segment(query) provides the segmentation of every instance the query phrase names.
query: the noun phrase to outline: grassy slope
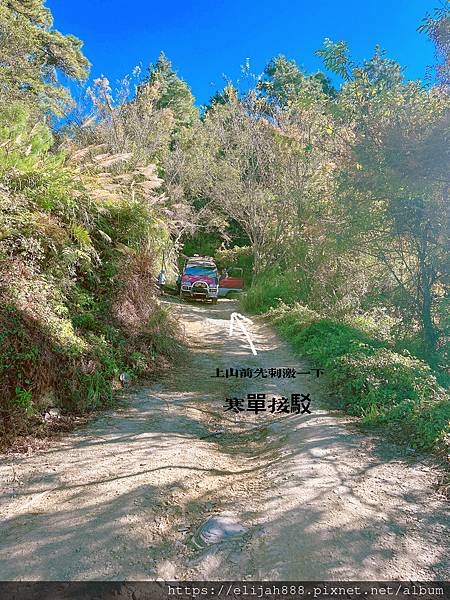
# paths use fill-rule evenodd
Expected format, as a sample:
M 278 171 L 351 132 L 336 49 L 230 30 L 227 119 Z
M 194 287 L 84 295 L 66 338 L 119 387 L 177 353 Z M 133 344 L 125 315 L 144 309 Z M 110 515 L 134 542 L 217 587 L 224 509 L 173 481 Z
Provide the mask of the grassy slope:
M 281 303 L 278 308 L 271 308 L 265 314 L 268 319 L 291 344 L 298 353 L 312 359 L 326 370 L 332 382 L 341 407 L 350 414 L 361 416 L 364 424 L 381 425 L 399 441 L 417 449 L 428 451 L 444 452 L 449 440 L 450 404 L 446 390 L 437 383 L 435 375 L 429 365 L 405 351 L 396 352 L 388 342 L 378 340 L 361 329 L 326 318 L 297 303 L 289 306 Z M 254 298 L 248 303 L 255 310 Z
M 26 108 L 18 105 L 1 114 L 0 141 L 0 446 L 42 425 L 42 415 L 48 407 L 58 407 L 68 414 L 99 408 L 109 404 L 122 372 L 126 372 L 131 379 L 152 376 L 169 363 L 179 350 L 177 323 L 159 303 L 155 281 L 161 257 L 161 248 L 169 237 L 168 225 L 154 209 L 126 186 L 115 184 L 117 172 L 86 164 L 87 174 L 80 175 L 80 164 L 69 161 L 64 153 L 52 151 L 52 135 L 44 123 L 33 124 Z

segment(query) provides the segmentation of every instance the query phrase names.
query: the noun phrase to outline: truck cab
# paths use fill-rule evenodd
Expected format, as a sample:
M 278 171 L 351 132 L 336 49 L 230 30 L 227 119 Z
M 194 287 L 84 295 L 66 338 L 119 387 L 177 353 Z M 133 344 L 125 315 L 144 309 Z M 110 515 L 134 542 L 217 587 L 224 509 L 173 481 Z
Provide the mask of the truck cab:
M 214 261 L 211 257 L 205 257 L 195 256 L 187 259 L 183 268 L 180 285 L 180 298 L 191 298 L 205 301 L 210 299 L 213 303 L 217 303 L 219 277 L 217 267 Z

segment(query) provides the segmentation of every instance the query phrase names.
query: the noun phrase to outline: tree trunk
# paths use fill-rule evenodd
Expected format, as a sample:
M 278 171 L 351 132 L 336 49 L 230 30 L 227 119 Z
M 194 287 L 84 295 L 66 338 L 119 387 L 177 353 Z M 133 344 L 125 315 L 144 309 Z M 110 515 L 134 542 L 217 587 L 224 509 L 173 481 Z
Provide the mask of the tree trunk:
M 421 322 L 424 341 L 427 352 L 434 352 L 436 349 L 437 337 L 437 333 L 434 326 L 432 315 L 432 302 L 433 304 L 432 291 L 433 279 L 430 267 L 426 263 L 425 252 L 421 252 L 419 255 L 419 269 L 421 304 Z

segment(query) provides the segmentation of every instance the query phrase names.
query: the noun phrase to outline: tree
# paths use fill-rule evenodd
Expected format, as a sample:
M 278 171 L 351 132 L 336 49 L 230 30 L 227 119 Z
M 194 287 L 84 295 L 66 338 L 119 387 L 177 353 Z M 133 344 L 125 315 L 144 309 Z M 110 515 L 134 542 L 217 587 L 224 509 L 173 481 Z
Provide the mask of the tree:
M 354 160 L 347 168 L 341 180 L 339 204 L 348 226 L 347 235 L 353 240 L 355 252 L 372 256 L 387 269 L 393 282 L 391 298 L 409 322 L 415 319 L 420 325 L 426 349 L 430 352 L 435 351 L 440 333 L 439 322 L 440 307 L 445 295 L 444 267 L 446 252 L 446 233 L 449 216 L 449 190 L 448 165 L 450 161 L 449 127 L 450 107 L 448 94 L 436 87 L 429 90 L 417 82 L 403 83 L 398 65 L 388 60 L 377 50 L 373 59 L 360 66 L 354 64 L 344 43 L 334 44 L 328 40 L 320 53 L 333 71 L 342 75 L 346 82 L 339 99 L 340 113 L 347 119 L 354 120 L 357 137 L 353 146 Z
M 50 10 L 43 5 L 43 0 L 0 0 L 0 50 L 1 60 L 0 81 L 0 95 L 5 105 L 18 100 L 27 102 L 35 109 L 49 111 L 61 115 L 70 98 L 68 91 L 58 81 L 58 72 L 74 80 L 82 80 L 87 76 L 89 63 L 81 51 L 82 42 L 72 35 L 64 35 L 52 28 L 53 20 Z
M 140 71 L 137 67 L 131 75 L 125 77 L 116 90 L 112 91 L 108 79 L 103 76 L 94 80 L 93 85 L 88 87 L 82 103 L 70 116 L 67 127 L 62 131 L 67 137 L 75 138 L 80 147 L 92 144 L 104 144 L 111 153 L 132 152 L 135 161 L 140 162 L 154 161 L 162 166 L 170 150 L 173 132 L 176 125 L 173 113 L 169 108 L 157 108 L 160 92 L 157 86 L 150 85 L 142 86 L 138 95 L 134 96 L 134 91 L 140 84 Z
M 204 107 L 205 114 L 209 111 L 213 109 L 217 105 L 223 105 L 230 101 L 233 97 L 237 97 L 239 94 L 239 90 L 230 82 L 220 91 L 218 89 L 210 99 L 209 103 Z
M 311 80 L 316 82 L 324 93 L 332 97 L 336 92 L 330 81 L 324 74 L 320 72 L 310 75 L 306 75 L 305 71 L 300 70 L 294 60 L 289 60 L 285 56 L 280 54 L 269 62 L 264 71 L 262 79 L 258 82 L 256 87 L 268 100 L 271 105 L 285 107 L 291 102 L 296 99 L 304 88 L 305 81 Z
M 194 103 L 194 98 L 187 84 L 177 76 L 177 74 L 172 67 L 172 63 L 167 59 L 162 51 L 156 63 L 150 65 L 147 76 L 138 88 L 137 99 L 141 95 L 146 93 L 148 87 L 158 89 L 158 97 L 154 107 L 157 109 L 170 109 L 174 116 L 177 130 L 183 127 L 190 127 L 199 119 L 199 112 Z
M 326 204 L 335 167 L 339 160 L 341 141 L 336 137 L 329 105 L 332 99 L 324 93 L 321 83 L 314 78 L 304 77 L 298 83 L 298 88 L 286 106 L 272 107 L 272 98 L 266 98 L 255 88 L 240 98 L 231 85 L 226 88 L 226 102 L 215 101 L 205 114 L 203 122 L 195 126 L 183 147 L 185 159 L 181 169 L 183 184 L 188 195 L 196 203 L 200 198 L 202 211 L 206 205 L 214 214 L 238 223 L 249 240 L 253 251 L 253 262 L 255 274 L 282 265 L 289 269 L 300 260 L 294 255 L 302 243 L 310 248 L 315 234 L 307 228 Z
M 299 70 L 295 60 L 288 60 L 284 55 L 280 54 L 269 62 L 264 71 L 264 76 L 257 85 L 258 89 L 273 103 L 284 106 L 288 103 L 290 99 L 296 96 L 303 82 L 305 72 Z
M 444 6 L 436 9 L 433 14 L 427 14 L 418 30 L 426 34 L 435 45 L 437 63 L 434 69 L 437 81 L 440 84 L 447 87 L 450 85 L 450 6 L 447 0 Z
M 260 119 L 258 114 L 252 111 L 252 99 L 248 98 L 245 104 L 230 89 L 226 103 L 215 103 L 205 115 L 204 120 L 193 129 L 183 143 L 184 157 L 181 178 L 185 192 L 195 202 L 200 199 L 200 211 L 215 215 L 215 221 L 225 226 L 227 220 L 233 220 L 240 225 L 251 242 L 254 254 L 254 267 L 257 272 L 265 266 L 268 256 L 273 249 L 273 238 L 280 229 L 279 222 L 288 216 L 277 210 L 274 194 L 275 144 L 269 125 Z

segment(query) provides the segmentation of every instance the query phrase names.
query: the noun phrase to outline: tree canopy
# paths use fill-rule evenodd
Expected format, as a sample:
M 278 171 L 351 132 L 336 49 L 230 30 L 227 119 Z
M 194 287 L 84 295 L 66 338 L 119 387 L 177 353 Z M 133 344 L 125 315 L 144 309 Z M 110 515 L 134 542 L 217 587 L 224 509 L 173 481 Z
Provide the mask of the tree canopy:
M 53 19 L 50 10 L 44 6 L 43 0 L 0 0 L 0 53 L 1 57 L 0 86 L 2 102 L 8 103 L 15 100 L 25 101 L 43 110 L 49 110 L 61 115 L 70 96 L 58 79 L 58 74 L 80 81 L 86 78 L 89 70 L 89 62 L 81 51 L 82 42 L 73 35 L 64 35 L 52 27 Z
M 55 393 L 61 402 L 92 405 L 107 402 L 114 382 L 122 371 L 145 375 L 174 351 L 174 323 L 158 303 L 154 286 L 155 274 L 163 263 L 175 280 L 179 254 L 206 249 L 221 263 L 243 266 L 249 287 L 244 303 L 253 310 L 292 310 L 293 314 L 318 314 L 341 324 L 364 323 L 377 337 L 373 346 L 352 336 L 351 349 L 359 358 L 381 341 L 411 366 L 410 355 L 428 361 L 440 378 L 448 358 L 448 256 L 450 129 L 450 100 L 448 82 L 448 9 L 443 7 L 427 17 L 419 28 L 435 42 L 437 58 L 433 77 L 425 81 L 407 81 L 403 68 L 377 46 L 369 59 L 356 61 L 346 41 L 326 39 L 316 54 L 322 58 L 325 72 L 309 72 L 281 54 L 269 61 L 264 71 L 242 82 L 230 82 L 200 111 L 189 87 L 162 52 L 144 74 L 137 68 L 115 88 L 104 75 L 91 81 L 75 113 L 68 112 L 70 97 L 60 77 L 81 81 L 88 75 L 89 62 L 83 55 L 81 40 L 54 30 L 51 12 L 40 0 L 0 0 L 0 323 L 8 333 L 0 341 L 1 391 L 7 403 L 5 429 L 10 415 L 35 410 L 38 402 Z M 381 353 L 376 367 L 382 373 L 387 355 Z M 63 124 L 55 125 L 49 115 L 64 116 Z M 63 372 L 66 384 L 58 387 L 57 378 Z

